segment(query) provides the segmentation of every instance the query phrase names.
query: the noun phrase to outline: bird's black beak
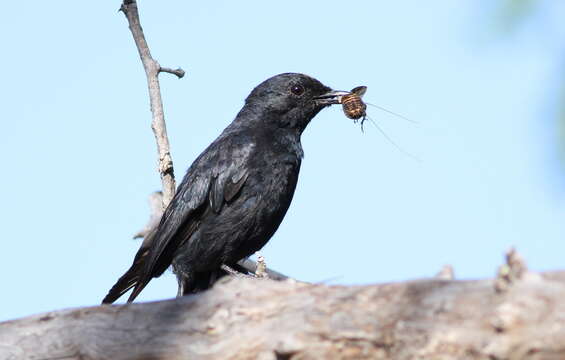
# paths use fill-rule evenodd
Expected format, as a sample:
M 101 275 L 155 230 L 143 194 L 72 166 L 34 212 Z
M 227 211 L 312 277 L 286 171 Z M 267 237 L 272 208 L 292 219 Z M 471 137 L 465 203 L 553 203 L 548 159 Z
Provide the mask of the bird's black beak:
M 350 94 L 351 93 L 347 91 L 343 91 L 333 90 L 321 95 L 314 98 L 319 104 L 325 105 L 340 104 L 341 102 L 342 97 Z

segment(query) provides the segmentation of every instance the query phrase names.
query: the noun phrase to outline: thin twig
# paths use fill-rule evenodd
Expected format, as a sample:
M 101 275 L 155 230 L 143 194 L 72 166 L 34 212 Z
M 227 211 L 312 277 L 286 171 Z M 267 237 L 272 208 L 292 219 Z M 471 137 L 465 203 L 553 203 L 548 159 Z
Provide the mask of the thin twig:
M 162 67 L 159 70 L 159 72 L 164 72 L 176 75 L 179 79 L 183 78 L 185 74 L 185 71 L 181 68 L 174 69 Z
M 157 61 L 152 58 L 150 51 L 141 26 L 139 16 L 137 4 L 135 0 L 124 0 L 120 9 L 125 15 L 128 21 L 130 30 L 132 34 L 142 62 L 147 78 L 152 116 L 152 128 L 154 132 L 158 148 L 159 162 L 158 167 L 161 179 L 163 191 L 163 208 L 166 208 L 174 195 L 175 191 L 175 183 L 172 158 L 170 152 L 169 140 L 167 134 L 158 76 L 160 72 L 166 72 L 174 74 L 180 78 L 185 75 L 182 69 L 173 70 L 166 68 L 162 68 Z

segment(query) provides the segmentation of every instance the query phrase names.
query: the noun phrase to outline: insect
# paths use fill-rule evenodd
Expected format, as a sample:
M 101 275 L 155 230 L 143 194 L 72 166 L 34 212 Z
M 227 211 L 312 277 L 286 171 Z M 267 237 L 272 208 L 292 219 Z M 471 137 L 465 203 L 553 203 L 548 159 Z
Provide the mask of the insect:
M 375 107 L 393 115 L 414 123 L 416 122 L 396 113 L 376 105 L 364 102 L 362 98 L 366 92 L 367 88 L 366 86 L 359 86 L 352 89 L 348 94 L 341 96 L 339 101 L 347 118 L 353 119 L 355 124 L 360 118 L 361 120 L 360 124 L 362 132 L 364 130 L 363 126 L 365 121 L 370 120 L 386 139 L 394 146 L 403 153 L 419 161 L 418 158 L 404 150 L 393 141 L 383 130 L 379 125 L 366 114 L 367 104 Z
M 355 122 L 361 118 L 361 125 L 366 119 L 366 104 L 363 102 L 362 97 L 365 93 L 368 87 L 364 86 L 358 86 L 351 90 L 350 93 L 341 97 L 341 102 L 345 115 L 349 118 L 354 120 Z

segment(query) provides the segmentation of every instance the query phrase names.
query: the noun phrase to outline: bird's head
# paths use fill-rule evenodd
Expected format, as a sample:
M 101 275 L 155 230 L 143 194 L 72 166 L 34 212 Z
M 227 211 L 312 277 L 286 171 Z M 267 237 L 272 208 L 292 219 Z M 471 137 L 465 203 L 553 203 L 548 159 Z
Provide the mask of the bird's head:
M 268 122 L 271 126 L 294 128 L 302 132 L 314 116 L 326 106 L 340 103 L 340 98 L 349 92 L 334 91 L 317 80 L 307 75 L 295 73 L 284 73 L 269 78 L 256 87 L 246 99 L 245 108 L 259 115 L 260 120 Z

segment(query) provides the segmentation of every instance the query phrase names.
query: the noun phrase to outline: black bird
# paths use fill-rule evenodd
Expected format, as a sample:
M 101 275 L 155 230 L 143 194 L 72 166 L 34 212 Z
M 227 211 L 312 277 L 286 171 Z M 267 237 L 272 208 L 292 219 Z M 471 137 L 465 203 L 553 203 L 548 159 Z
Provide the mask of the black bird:
M 303 131 L 314 116 L 326 106 L 339 103 L 340 97 L 349 93 L 341 91 L 334 91 L 313 78 L 302 74 L 286 73 L 272 77 L 256 87 L 247 98 L 243 107 L 234 120 L 208 148 L 201 153 L 188 170 L 173 199 L 165 211 L 156 230 L 146 239 L 137 253 L 131 267 L 117 282 L 103 299 L 103 303 L 112 303 L 129 290 L 134 288 L 127 302 L 133 301 L 152 278 L 160 276 L 171 264 L 178 280 L 179 296 L 199 291 L 208 287 L 220 271 L 221 265 L 235 266 L 238 261 L 261 249 L 277 230 L 291 202 L 297 182 L 303 154 L 300 138 Z

